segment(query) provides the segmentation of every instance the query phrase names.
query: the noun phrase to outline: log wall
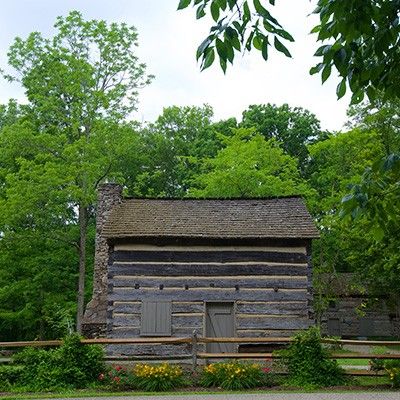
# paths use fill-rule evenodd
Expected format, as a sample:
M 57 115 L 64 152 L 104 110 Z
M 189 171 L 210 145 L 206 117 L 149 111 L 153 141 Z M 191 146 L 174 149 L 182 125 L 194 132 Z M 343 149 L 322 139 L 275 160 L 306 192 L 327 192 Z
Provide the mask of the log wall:
M 108 273 L 108 317 L 107 322 L 108 336 L 112 338 L 140 337 L 141 311 L 141 301 L 147 299 L 172 300 L 172 336 L 190 336 L 195 330 L 200 336 L 205 336 L 205 301 L 225 301 L 235 303 L 235 330 L 238 337 L 292 336 L 297 330 L 306 328 L 313 324 L 311 304 L 311 271 L 309 247 L 301 242 L 286 246 L 205 246 L 187 246 L 183 245 L 160 246 L 144 244 L 116 244 L 110 258 Z M 156 347 L 130 346 L 109 346 L 109 353 L 122 355 L 153 354 L 171 354 L 182 355 L 190 353 L 190 345 L 169 345 Z

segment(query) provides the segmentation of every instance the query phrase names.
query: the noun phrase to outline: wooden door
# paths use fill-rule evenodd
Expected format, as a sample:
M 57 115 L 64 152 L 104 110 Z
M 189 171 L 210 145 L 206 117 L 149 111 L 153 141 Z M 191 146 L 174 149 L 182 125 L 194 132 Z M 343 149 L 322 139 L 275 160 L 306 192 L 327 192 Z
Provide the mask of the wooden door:
M 233 303 L 208 303 L 206 305 L 206 337 L 235 337 L 234 320 L 234 310 Z M 207 343 L 207 352 L 218 353 L 227 353 L 234 352 L 234 343 Z

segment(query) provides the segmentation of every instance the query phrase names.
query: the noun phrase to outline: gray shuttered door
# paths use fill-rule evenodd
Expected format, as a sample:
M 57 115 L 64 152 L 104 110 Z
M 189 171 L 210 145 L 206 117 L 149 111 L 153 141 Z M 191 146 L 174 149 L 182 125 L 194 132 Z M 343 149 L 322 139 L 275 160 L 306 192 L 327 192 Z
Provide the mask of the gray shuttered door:
M 141 323 L 141 335 L 146 336 L 171 336 L 171 301 L 150 300 L 146 300 L 142 302 Z
M 234 312 L 233 303 L 206 303 L 206 337 L 235 337 L 234 322 Z M 230 343 L 207 343 L 207 351 L 215 353 L 229 353 L 234 351 L 234 344 Z

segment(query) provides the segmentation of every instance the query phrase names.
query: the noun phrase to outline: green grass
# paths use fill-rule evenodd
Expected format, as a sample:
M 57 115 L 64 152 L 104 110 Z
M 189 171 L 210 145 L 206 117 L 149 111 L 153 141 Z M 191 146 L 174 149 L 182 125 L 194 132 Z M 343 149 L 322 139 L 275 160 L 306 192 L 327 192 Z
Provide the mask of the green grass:
M 386 376 L 378 376 L 374 377 L 370 376 L 362 376 L 358 377 L 354 377 L 353 384 L 356 386 L 362 386 L 367 388 L 385 385 L 391 385 L 391 383 L 388 377 Z
M 367 359 L 337 359 L 338 364 L 342 366 L 368 366 L 369 364 L 369 360 Z
M 322 393 L 328 391 L 338 393 L 344 393 L 348 392 L 359 393 L 365 391 L 389 389 L 390 383 L 388 377 L 384 376 L 368 377 L 370 376 L 361 376 L 359 377 L 353 377 L 348 383 L 349 389 L 339 388 L 304 389 L 300 388 L 293 388 L 282 385 L 281 389 L 261 390 L 225 391 L 212 391 L 208 390 L 200 391 L 186 391 L 164 392 L 140 392 L 136 391 L 124 392 L 115 392 L 91 389 L 65 391 L 58 393 L 39 393 L 35 394 L 27 393 L 22 393 L 8 394 L 5 396 L 0 396 L 0 400 L 51 399 L 57 398 L 90 397 L 113 397 L 129 396 L 141 398 L 149 396 L 162 396 L 167 395 L 171 396 L 194 395 L 198 394 L 205 395 L 224 395 L 236 393 L 257 393 L 261 394 L 282 393 Z M 357 387 L 357 390 L 351 390 L 351 387 Z

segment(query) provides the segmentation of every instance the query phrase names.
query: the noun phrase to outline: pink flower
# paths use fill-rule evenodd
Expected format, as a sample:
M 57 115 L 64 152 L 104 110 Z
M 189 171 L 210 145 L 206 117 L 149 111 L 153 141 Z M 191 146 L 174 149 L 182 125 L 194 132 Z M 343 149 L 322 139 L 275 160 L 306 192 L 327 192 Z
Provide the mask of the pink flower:
M 100 375 L 99 373 L 98 380 L 102 381 L 103 379 L 104 381 L 105 376 L 102 372 Z
M 263 369 L 264 374 L 265 373 L 269 373 L 271 370 L 271 368 L 266 367 L 264 368 Z
M 118 383 L 120 382 L 120 378 L 116 376 L 116 377 L 113 378 L 114 381 Z
M 119 371 L 123 369 L 123 367 L 121 366 L 116 366 L 115 369 L 117 371 Z

